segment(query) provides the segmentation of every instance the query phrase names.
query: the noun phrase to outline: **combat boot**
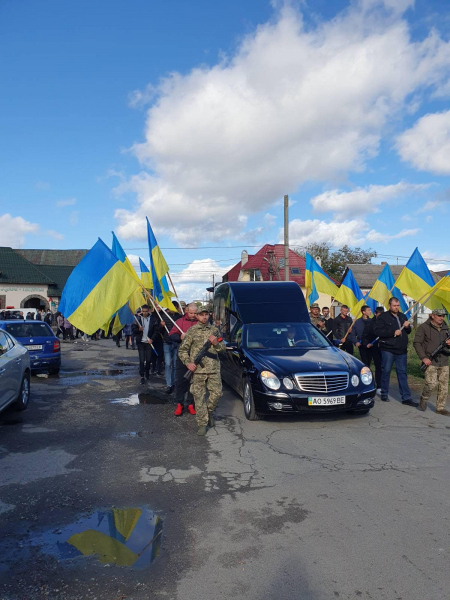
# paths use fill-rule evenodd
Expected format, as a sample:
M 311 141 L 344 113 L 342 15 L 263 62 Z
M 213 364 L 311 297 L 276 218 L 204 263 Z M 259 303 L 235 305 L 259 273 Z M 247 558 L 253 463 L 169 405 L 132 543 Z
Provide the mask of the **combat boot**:
M 208 422 L 208 426 L 211 427 L 211 428 L 215 426 L 214 420 L 213 418 L 213 414 L 211 411 L 209 414 Z
M 206 426 L 203 425 L 198 427 L 197 435 L 200 436 L 205 436 L 206 434 Z
M 421 411 L 425 411 L 427 408 L 427 401 L 423 401 L 422 399 L 420 400 L 419 409 Z

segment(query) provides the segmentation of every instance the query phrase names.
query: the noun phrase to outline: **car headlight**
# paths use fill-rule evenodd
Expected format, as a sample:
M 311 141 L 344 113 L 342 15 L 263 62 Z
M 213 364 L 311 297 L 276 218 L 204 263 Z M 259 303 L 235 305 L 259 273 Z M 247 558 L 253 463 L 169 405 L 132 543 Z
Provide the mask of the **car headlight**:
M 359 382 L 359 377 L 357 375 L 353 375 L 351 378 L 351 382 L 354 387 L 358 386 Z
M 294 386 L 293 387 L 293 382 L 287 377 L 286 376 L 283 380 L 283 383 L 286 388 L 290 390 L 292 390 Z
M 277 390 L 281 387 L 281 383 L 280 381 L 276 375 L 269 371 L 262 371 L 261 374 L 261 379 L 265 386 L 273 390 Z
M 370 368 L 366 366 L 364 366 L 361 370 L 360 374 L 362 383 L 366 385 L 370 385 L 372 383 L 373 377 Z

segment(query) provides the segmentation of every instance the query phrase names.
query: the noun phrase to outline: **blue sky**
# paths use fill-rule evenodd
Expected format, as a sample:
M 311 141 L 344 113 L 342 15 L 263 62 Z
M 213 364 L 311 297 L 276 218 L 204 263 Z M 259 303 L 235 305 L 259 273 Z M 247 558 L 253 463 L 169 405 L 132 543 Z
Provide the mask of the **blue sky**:
M 0 2 L 2 93 L 0 97 L 0 244 L 18 247 L 89 248 L 99 235 L 109 244 L 113 228 L 129 253 L 145 258 L 145 214 L 149 217 L 162 248 L 199 247 L 195 249 L 164 251 L 180 288 L 187 294 L 202 289 L 214 271 L 217 275 L 239 259 L 240 251 L 280 240 L 283 193 L 291 195 L 290 234 L 292 245 L 300 247 L 311 241 L 328 241 L 338 247 L 345 243 L 375 248 L 381 259 L 408 256 L 417 246 L 439 269 L 450 256 L 446 248 L 450 200 L 450 20 L 447 0 L 389 0 L 280 2 L 260 0 L 194 1 L 113 0 L 109 2 L 27 0 Z

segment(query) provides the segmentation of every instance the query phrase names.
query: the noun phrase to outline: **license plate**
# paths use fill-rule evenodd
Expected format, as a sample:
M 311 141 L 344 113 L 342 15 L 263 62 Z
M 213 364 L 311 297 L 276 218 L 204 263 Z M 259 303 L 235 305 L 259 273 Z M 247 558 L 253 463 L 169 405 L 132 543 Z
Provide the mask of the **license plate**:
M 28 350 L 42 350 L 43 346 L 41 345 L 29 345 L 25 346 Z
M 346 398 L 345 396 L 326 397 L 316 396 L 309 396 L 308 399 L 308 406 L 323 406 L 338 405 L 345 404 Z

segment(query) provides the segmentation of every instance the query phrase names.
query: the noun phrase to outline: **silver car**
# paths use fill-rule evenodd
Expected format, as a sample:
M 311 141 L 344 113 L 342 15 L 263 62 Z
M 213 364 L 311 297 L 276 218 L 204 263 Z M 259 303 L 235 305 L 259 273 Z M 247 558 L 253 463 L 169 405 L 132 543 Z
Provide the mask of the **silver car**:
M 14 403 L 14 408 L 18 410 L 25 410 L 28 405 L 30 394 L 30 360 L 28 350 L 21 345 L 13 336 L 0 329 L 0 411 L 9 405 Z

